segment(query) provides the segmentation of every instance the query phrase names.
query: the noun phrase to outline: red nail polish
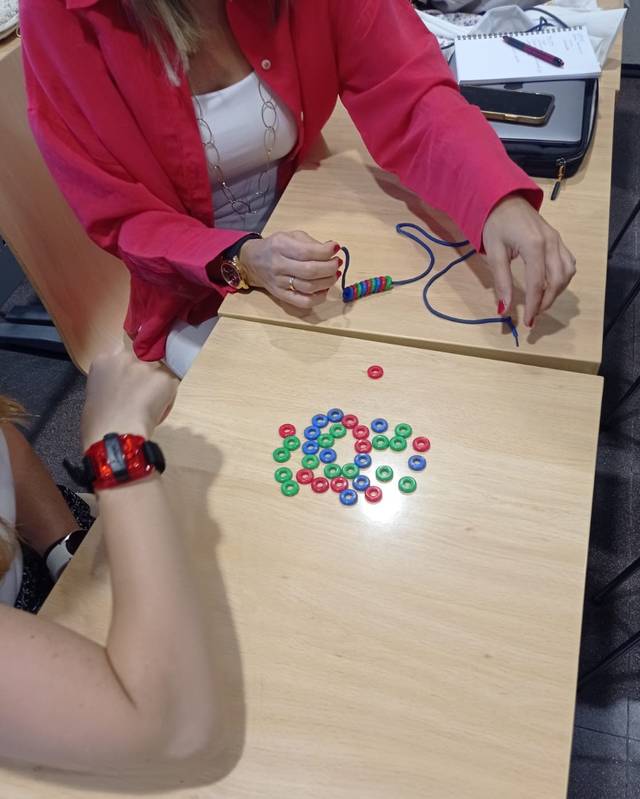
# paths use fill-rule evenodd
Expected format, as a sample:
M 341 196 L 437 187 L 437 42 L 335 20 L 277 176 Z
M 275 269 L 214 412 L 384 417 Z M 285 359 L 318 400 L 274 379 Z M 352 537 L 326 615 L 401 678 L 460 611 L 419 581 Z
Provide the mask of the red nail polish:
M 341 246 L 337 244 L 334 246 L 333 253 L 334 255 L 338 253 L 341 249 Z
M 343 266 L 343 262 L 344 263 L 342 258 L 338 258 L 338 268 L 340 268 Z
M 336 270 L 336 278 L 337 278 L 341 277 L 342 273 L 339 269 L 337 272 Z
M 505 307 L 505 302 L 501 299 L 498 304 L 497 311 L 498 315 L 503 315 L 505 311 L 506 305 Z

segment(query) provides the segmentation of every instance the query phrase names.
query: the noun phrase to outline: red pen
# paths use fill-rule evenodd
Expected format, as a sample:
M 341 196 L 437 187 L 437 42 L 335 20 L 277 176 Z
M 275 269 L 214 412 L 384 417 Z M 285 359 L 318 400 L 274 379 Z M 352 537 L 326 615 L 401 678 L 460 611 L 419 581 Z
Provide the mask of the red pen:
M 502 38 L 503 42 L 532 56 L 557 67 L 564 67 L 564 61 L 558 57 L 548 53 L 510 36 L 503 36 Z

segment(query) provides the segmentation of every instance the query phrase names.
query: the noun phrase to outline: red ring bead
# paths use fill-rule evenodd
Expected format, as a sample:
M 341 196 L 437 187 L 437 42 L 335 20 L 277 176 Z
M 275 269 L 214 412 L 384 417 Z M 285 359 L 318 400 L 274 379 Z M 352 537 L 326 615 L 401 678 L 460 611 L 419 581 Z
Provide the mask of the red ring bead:
M 308 469 L 301 469 L 296 472 L 296 479 L 298 483 L 303 484 L 308 484 L 312 482 L 314 478 L 314 474 L 312 470 Z
M 330 485 L 328 480 L 324 477 L 317 477 L 312 480 L 311 484 L 312 490 L 316 493 L 323 493 L 328 490 Z
M 296 434 L 296 429 L 294 425 L 289 423 L 283 423 L 279 428 L 279 433 L 280 437 L 285 438 Z
M 352 431 L 355 438 L 359 440 L 365 439 L 369 437 L 369 428 L 365 425 L 358 424 L 354 427 Z
M 359 421 L 357 416 L 351 414 L 347 414 L 343 416 L 341 421 L 344 426 L 349 429 L 356 427 Z
M 365 437 L 365 439 L 357 439 L 354 445 L 354 448 L 357 453 L 368 453 L 372 450 L 372 445 L 369 439 Z
M 372 379 L 378 379 L 382 377 L 384 373 L 383 368 L 379 365 L 373 365 L 368 368 L 367 372 L 368 376 Z
M 341 476 L 339 476 L 331 480 L 331 488 L 334 492 L 339 493 L 348 488 L 348 480 Z
M 364 492 L 366 500 L 370 502 L 375 503 L 382 499 L 382 490 L 377 486 L 369 486 Z
M 412 443 L 413 449 L 418 452 L 425 452 L 429 450 L 431 445 L 429 439 L 425 437 L 415 437 Z

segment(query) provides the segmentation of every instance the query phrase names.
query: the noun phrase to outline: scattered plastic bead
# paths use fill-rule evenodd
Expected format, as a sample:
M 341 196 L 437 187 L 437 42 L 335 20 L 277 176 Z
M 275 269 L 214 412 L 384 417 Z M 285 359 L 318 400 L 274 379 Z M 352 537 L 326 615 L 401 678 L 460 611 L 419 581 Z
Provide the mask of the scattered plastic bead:
M 311 483 L 314 478 L 314 473 L 309 469 L 301 469 L 296 472 L 296 479 L 298 483 L 305 485 Z
M 302 446 L 302 452 L 306 455 L 312 455 L 317 454 L 319 450 L 319 446 L 316 441 L 306 441 Z
M 305 469 L 309 469 L 313 470 L 319 466 L 319 460 L 318 456 L 312 454 L 310 455 L 305 455 L 302 459 L 302 465 Z
M 328 411 L 326 415 L 331 422 L 340 422 L 344 415 L 342 410 L 338 408 L 333 408 Z
M 346 463 L 342 468 L 342 472 L 343 476 L 349 479 L 355 478 L 359 473 L 359 467 L 354 463 Z
M 294 425 L 289 423 L 285 423 L 280 426 L 278 431 L 281 438 L 284 438 L 295 435 L 296 429 Z
M 371 422 L 371 426 L 372 430 L 376 433 L 384 433 L 388 428 L 388 423 L 386 419 L 382 418 L 376 418 Z
M 354 427 L 352 431 L 353 435 L 356 439 L 360 440 L 368 438 L 370 433 L 369 428 L 365 425 L 359 424 Z
M 325 448 L 320 452 L 319 456 L 320 462 L 327 464 L 332 463 L 337 459 L 337 454 L 335 450 L 331 448 Z
M 400 437 L 407 438 L 411 435 L 412 431 L 412 427 L 406 423 L 399 423 L 395 428 L 395 434 Z
M 370 486 L 364 491 L 365 499 L 370 502 L 375 503 L 382 499 L 382 490 L 377 486 Z
M 281 491 L 283 495 L 288 496 L 295 496 L 299 491 L 299 483 L 292 481 L 288 481 L 281 484 Z
M 376 477 L 379 481 L 383 482 L 387 482 L 392 479 L 394 474 L 393 470 L 390 466 L 384 465 L 380 465 L 376 470 Z
M 324 476 L 331 480 L 337 477 L 341 476 L 342 471 L 340 466 L 335 463 L 328 463 L 324 468 Z
M 350 429 L 355 427 L 359 423 L 358 417 L 352 414 L 345 414 L 342 419 L 342 423 L 344 427 Z
M 312 426 L 319 428 L 324 428 L 330 422 L 327 416 L 323 414 L 317 414 L 312 417 Z
M 384 371 L 382 367 L 378 365 L 373 365 L 368 368 L 367 372 L 368 376 L 372 379 L 378 379 L 382 377 L 384 373 Z
M 328 448 L 334 445 L 334 437 L 328 433 L 324 433 L 318 437 L 317 442 L 320 448 Z
M 290 454 L 289 450 L 285 449 L 284 447 L 280 447 L 273 451 L 273 457 L 276 462 L 282 463 L 288 461 L 290 458 Z
M 406 449 L 407 443 L 406 439 L 400 436 L 395 436 L 389 440 L 389 444 L 390 448 L 394 451 L 402 451 Z
M 411 493 L 415 491 L 417 485 L 416 480 L 412 477 L 408 476 L 404 476 L 399 480 L 398 485 L 401 492 L 406 493 Z
M 368 439 L 360 439 L 355 441 L 354 448 L 357 453 L 368 453 L 371 451 L 372 447 L 371 441 Z
M 339 493 L 343 491 L 348 488 L 348 481 L 343 476 L 338 476 L 331 480 L 331 488 L 334 492 Z
M 324 477 L 317 477 L 312 480 L 311 484 L 312 490 L 316 493 L 324 493 L 329 489 L 330 485 L 328 480 Z
M 379 434 L 374 436 L 372 440 L 372 445 L 374 449 L 379 450 L 384 450 L 388 448 L 390 443 L 388 438 L 384 435 Z
M 362 469 L 371 466 L 372 460 L 370 455 L 366 453 L 358 453 L 354 458 L 354 462 L 358 467 Z
M 429 439 L 425 437 L 415 437 L 412 443 L 413 449 L 419 452 L 425 452 L 429 450 L 431 445 Z
M 345 489 L 340 493 L 339 497 L 342 504 L 347 506 L 351 506 L 356 504 L 358 499 L 357 493 L 351 489 Z
M 342 438 L 346 436 L 347 430 L 343 424 L 339 423 L 334 423 L 336 424 L 332 424 L 329 431 L 331 435 L 338 439 Z
M 275 471 L 274 475 L 277 482 L 282 483 L 292 480 L 292 471 L 287 467 L 280 467 Z
M 408 458 L 408 465 L 411 470 L 416 471 L 421 471 L 425 469 L 426 465 L 426 461 L 424 457 L 420 455 L 415 455 Z
M 308 426 L 304 431 L 304 435 L 306 439 L 311 440 L 316 440 L 320 435 L 321 433 L 318 427 L 312 426 Z
M 353 479 L 352 484 L 355 489 L 359 491 L 365 491 L 370 485 L 370 481 L 368 477 L 364 475 L 359 475 Z
M 292 435 L 292 436 L 287 437 L 283 440 L 283 444 L 284 448 L 290 451 L 296 451 L 300 446 L 300 439 L 296 436 Z

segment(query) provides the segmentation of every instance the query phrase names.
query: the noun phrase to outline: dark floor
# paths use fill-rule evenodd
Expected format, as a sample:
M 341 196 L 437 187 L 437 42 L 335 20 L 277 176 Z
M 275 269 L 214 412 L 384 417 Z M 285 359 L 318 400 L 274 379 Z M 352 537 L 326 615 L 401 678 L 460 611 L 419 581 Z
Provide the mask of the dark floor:
M 574 745 L 568 799 L 640 799 L 640 646 L 637 652 L 621 660 L 604 678 L 577 697 Z M 614 427 L 600 436 L 587 581 L 587 597 L 640 553 L 640 523 L 635 522 L 637 510 L 640 519 L 640 461 L 636 458 L 637 437 L 640 433 L 640 391 Z M 62 457 L 79 458 L 78 428 L 85 381 L 69 361 L 0 351 L 0 391 L 22 401 L 33 414 L 29 437 L 59 483 L 70 484 L 61 466 Z M 616 120 L 611 220 L 612 237 L 618 231 L 640 194 L 640 80 L 624 79 L 619 99 Z M 604 654 L 640 628 L 640 575 L 598 610 L 586 601 L 580 671 L 591 668 Z M 604 413 L 640 372 L 640 297 L 612 332 L 606 344 L 602 373 L 605 377 Z M 640 273 L 640 216 L 620 245 L 610 263 L 606 308 L 610 314 Z M 21 286 L 8 301 L 7 306 L 29 297 L 29 287 Z

